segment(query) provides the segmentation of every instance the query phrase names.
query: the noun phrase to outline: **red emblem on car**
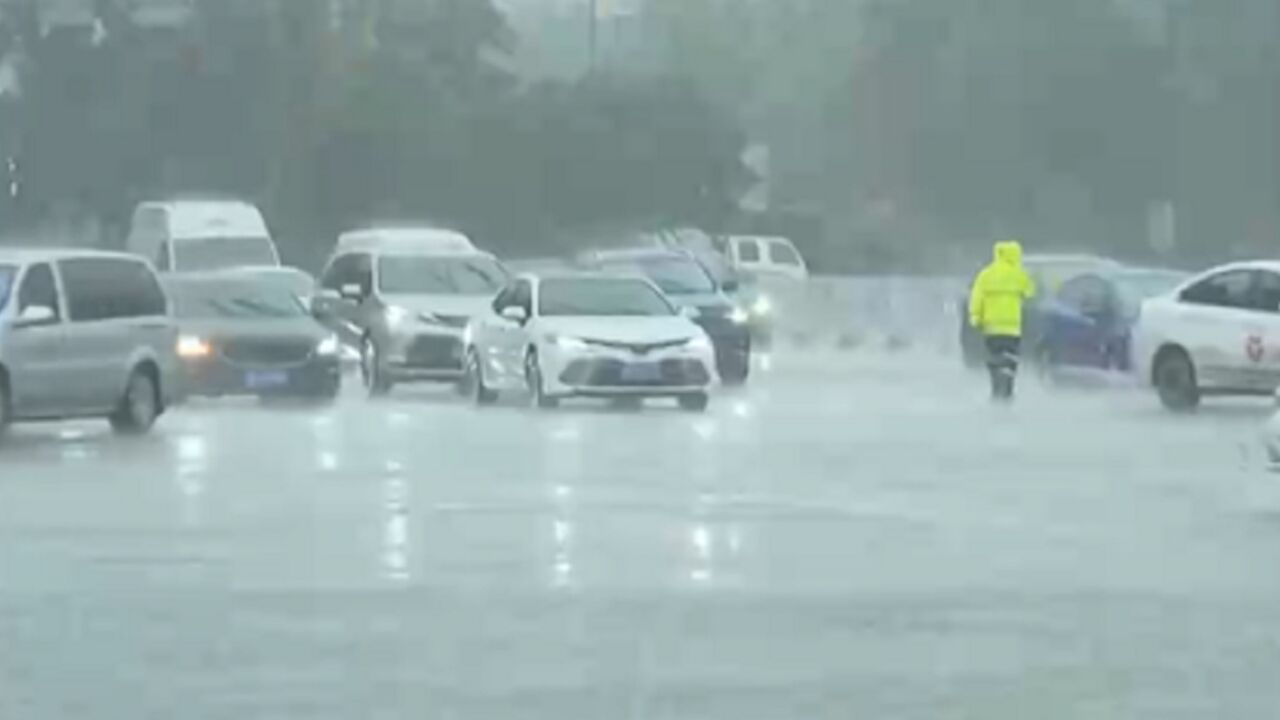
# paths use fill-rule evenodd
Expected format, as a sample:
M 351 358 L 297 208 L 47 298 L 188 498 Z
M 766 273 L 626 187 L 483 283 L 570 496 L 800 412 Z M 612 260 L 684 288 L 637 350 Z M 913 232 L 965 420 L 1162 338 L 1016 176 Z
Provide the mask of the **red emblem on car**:
M 1246 352 L 1247 356 L 1251 362 L 1257 363 L 1262 361 L 1264 354 L 1264 344 L 1262 338 L 1257 335 L 1252 335 L 1248 337 L 1246 344 Z

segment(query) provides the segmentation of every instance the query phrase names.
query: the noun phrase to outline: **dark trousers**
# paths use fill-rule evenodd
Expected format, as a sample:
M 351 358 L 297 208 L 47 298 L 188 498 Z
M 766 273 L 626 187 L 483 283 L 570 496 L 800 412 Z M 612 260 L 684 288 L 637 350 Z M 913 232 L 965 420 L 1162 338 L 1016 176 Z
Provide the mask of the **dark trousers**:
M 1019 361 L 1020 338 L 1015 336 L 1007 336 L 987 335 L 985 339 L 987 354 L 987 364 L 990 376 L 992 398 L 998 401 L 1010 401 L 1013 397 Z

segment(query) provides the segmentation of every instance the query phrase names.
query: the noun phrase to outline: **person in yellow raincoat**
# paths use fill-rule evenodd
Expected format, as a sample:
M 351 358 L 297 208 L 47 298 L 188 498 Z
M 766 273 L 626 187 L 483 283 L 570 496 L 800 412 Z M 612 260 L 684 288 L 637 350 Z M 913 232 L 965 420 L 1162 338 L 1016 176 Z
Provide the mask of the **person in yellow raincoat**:
M 1007 402 L 1013 398 L 1023 326 L 1023 305 L 1036 294 L 1035 284 L 1022 265 L 1022 247 L 1017 241 L 1002 241 L 994 244 L 994 260 L 978 274 L 973 284 L 968 305 L 970 324 L 983 335 L 987 351 L 987 362 L 991 380 L 992 398 L 998 401 Z

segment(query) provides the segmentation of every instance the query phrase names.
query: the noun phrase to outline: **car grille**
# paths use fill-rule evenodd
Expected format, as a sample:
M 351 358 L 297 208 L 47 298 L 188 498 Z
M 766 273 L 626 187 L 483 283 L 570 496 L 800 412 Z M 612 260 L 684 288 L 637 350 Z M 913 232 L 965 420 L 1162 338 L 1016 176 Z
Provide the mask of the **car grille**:
M 710 373 L 701 361 L 693 359 L 670 359 L 659 362 L 659 377 L 648 381 L 624 380 L 623 373 L 627 363 L 611 359 L 584 359 L 571 362 L 561 374 L 560 379 L 565 384 L 577 387 L 620 387 L 653 388 L 701 386 L 710 383 Z
M 284 365 L 300 363 L 309 359 L 314 351 L 315 341 L 311 339 L 296 339 L 262 338 L 260 339 L 235 339 L 224 341 L 221 346 L 221 354 L 228 361 L 239 364 L 256 365 Z
M 687 345 L 690 339 L 684 339 L 651 343 L 633 343 L 588 339 L 583 339 L 586 344 L 605 348 L 628 351 L 634 354 L 643 356 L 657 351 L 679 347 Z
M 462 344 L 460 339 L 455 337 L 439 335 L 422 335 L 415 338 L 406 351 L 406 363 L 411 366 L 432 369 L 460 369 L 462 365 Z

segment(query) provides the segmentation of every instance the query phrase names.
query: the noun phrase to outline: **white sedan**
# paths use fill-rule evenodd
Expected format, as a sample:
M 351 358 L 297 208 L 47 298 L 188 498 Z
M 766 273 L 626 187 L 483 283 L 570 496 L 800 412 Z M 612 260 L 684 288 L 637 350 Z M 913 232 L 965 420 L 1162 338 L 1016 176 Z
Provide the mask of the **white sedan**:
M 538 408 L 555 407 L 561 399 L 575 397 L 638 400 L 651 397 L 674 398 L 686 410 L 701 411 L 707 407 L 709 390 L 715 380 L 714 347 L 703 330 L 682 313 L 646 278 L 623 275 L 565 273 L 517 276 L 492 302 L 492 312 L 472 320 L 466 335 L 466 373 L 461 388 L 479 404 L 492 403 L 502 391 L 526 391 Z
M 1153 385 L 1166 409 L 1185 412 L 1196 408 L 1203 397 L 1230 395 L 1270 395 L 1280 384 L 1280 262 L 1256 261 L 1221 266 L 1196 276 L 1168 294 L 1144 302 L 1137 327 L 1133 349 L 1134 368 L 1141 380 Z

